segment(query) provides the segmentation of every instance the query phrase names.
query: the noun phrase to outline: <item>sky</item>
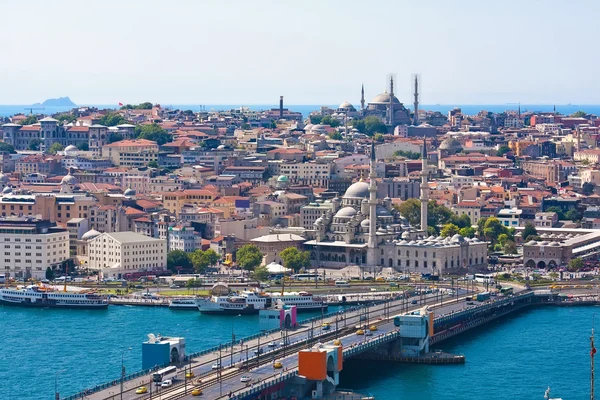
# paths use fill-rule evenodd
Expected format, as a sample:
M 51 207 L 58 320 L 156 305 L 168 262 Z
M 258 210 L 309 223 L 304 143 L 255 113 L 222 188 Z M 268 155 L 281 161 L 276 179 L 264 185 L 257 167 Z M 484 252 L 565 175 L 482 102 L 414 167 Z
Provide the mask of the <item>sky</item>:
M 411 103 L 411 75 L 419 73 L 422 81 L 421 104 L 500 104 L 520 102 L 526 104 L 600 104 L 600 79 L 596 79 L 600 57 L 596 41 L 600 31 L 596 18 L 600 11 L 600 0 L 521 0 L 517 1 L 445 0 L 336 1 L 320 0 L 285 1 L 241 0 L 4 0 L 1 7 L 0 42 L 0 104 L 29 104 L 53 97 L 68 96 L 77 104 L 104 104 L 150 102 L 169 104 L 275 104 L 283 94 L 286 104 L 337 104 L 347 100 L 356 105 L 360 103 L 360 86 L 364 83 L 367 102 L 386 88 L 386 76 L 396 74 L 396 94 L 403 103 Z

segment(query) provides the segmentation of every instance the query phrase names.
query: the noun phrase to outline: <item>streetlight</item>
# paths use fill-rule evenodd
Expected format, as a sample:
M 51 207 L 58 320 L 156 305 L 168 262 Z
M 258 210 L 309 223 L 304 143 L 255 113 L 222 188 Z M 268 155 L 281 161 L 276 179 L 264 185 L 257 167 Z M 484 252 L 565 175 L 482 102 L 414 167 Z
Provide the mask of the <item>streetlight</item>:
M 129 351 L 133 349 L 130 347 L 122 351 L 122 355 L 121 372 L 120 392 L 120 399 L 122 400 L 123 398 L 123 387 L 125 374 L 124 359 L 124 353 L 127 351 Z
M 232 336 L 231 349 L 230 366 L 233 366 L 233 355 L 235 338 L 234 329 L 234 324 L 235 318 L 232 318 Z M 235 317 L 240 317 L 243 315 L 239 314 Z

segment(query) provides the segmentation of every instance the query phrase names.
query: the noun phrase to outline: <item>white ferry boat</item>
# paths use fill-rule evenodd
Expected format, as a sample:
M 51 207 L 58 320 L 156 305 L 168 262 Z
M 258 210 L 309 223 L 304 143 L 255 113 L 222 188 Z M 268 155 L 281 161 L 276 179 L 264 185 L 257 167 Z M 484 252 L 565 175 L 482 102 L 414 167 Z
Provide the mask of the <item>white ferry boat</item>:
M 327 308 L 328 306 L 323 298 L 314 296 L 310 293 L 303 291 L 299 292 L 287 292 L 282 294 L 271 294 L 273 304 L 275 308 L 281 308 L 284 306 L 296 306 L 298 312 L 305 311 L 319 311 Z
M 172 299 L 169 305 L 169 309 L 186 310 L 197 310 L 198 308 L 197 298 L 187 297 L 176 298 Z
M 239 295 L 217 296 L 197 300 L 197 305 L 200 312 L 204 314 L 232 314 L 236 315 L 243 314 L 255 314 L 259 312 L 259 310 L 267 308 L 268 301 L 268 297 L 263 296 L 251 291 L 242 291 Z
M 46 308 L 78 308 L 95 309 L 108 307 L 108 301 L 104 296 L 92 293 L 75 293 L 55 291 L 52 289 L 34 285 L 30 285 L 23 288 L 6 288 L 0 289 L 0 304 Z

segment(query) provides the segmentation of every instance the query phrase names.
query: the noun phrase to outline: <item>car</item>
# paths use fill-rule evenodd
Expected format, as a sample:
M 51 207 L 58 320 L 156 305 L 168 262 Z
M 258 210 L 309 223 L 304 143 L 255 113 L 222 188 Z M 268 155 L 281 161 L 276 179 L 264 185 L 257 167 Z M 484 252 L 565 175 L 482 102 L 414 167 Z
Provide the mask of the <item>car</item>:
M 330 329 L 330 325 L 329 323 L 325 323 L 323 324 L 322 325 L 322 330 L 328 330 Z
M 415 305 L 418 304 L 418 300 L 413 300 L 412 299 L 411 304 Z
M 147 387 L 143 386 L 137 388 L 135 393 L 138 394 L 144 394 L 148 392 L 148 391 Z
M 254 350 L 254 354 L 256 355 L 265 353 L 264 352 L 264 350 L 262 348 L 258 348 L 260 349 Z
M 190 379 L 194 377 L 195 376 L 194 372 L 190 371 L 186 373 L 185 376 L 186 379 Z
M 139 284 L 134 286 L 136 287 L 134 288 L 139 289 L 143 289 L 144 287 L 144 286 Z
M 335 340 L 334 340 L 333 344 L 337 346 L 341 346 L 342 344 L 341 340 L 337 339 Z
M 202 390 L 199 388 L 194 388 L 191 393 L 192 396 L 199 396 L 203 394 Z
M 268 346 L 269 347 L 276 347 L 277 345 L 277 343 L 273 341 L 269 343 Z
M 168 387 L 172 386 L 173 382 L 171 379 L 167 379 L 169 380 L 166 380 L 162 382 L 161 381 L 160 387 Z
M 370 331 L 377 331 L 377 326 L 373 325 L 372 324 L 369 328 Z
M 273 363 L 273 368 L 278 369 L 284 368 L 283 367 L 283 366 L 281 362 L 277 361 Z
M 47 279 L 43 279 L 42 278 L 41 283 L 47 284 L 51 282 Z
M 221 368 L 221 364 L 218 362 L 216 363 L 214 363 L 211 367 L 211 369 L 216 370 Z
M 249 382 L 253 379 L 249 376 L 245 375 L 240 378 L 240 382 L 244 383 Z
M 370 331 L 368 330 L 364 332 L 365 336 L 371 336 L 374 334 Z
M 365 334 L 364 330 L 360 329 L 356 331 L 356 335 L 363 335 Z
M 171 287 L 169 288 L 173 289 L 177 289 L 180 287 L 174 284 L 173 284 L 169 286 Z
M 279 341 L 279 346 L 284 346 L 285 344 L 282 340 L 280 343 Z

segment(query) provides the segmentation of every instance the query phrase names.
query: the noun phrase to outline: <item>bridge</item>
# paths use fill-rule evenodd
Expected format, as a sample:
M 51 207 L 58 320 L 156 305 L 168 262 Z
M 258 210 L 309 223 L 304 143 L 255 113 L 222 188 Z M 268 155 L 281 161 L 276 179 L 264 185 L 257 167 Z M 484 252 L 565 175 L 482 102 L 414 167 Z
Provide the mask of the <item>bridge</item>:
M 530 304 L 535 296 L 531 291 L 508 297 L 499 297 L 483 303 L 468 304 L 465 300 L 466 291 L 462 290 L 460 295 L 456 290 L 454 298 L 438 293 L 420 297 L 416 304 L 412 304 L 414 298 L 405 298 L 369 307 L 365 306 L 304 321 L 301 327 L 292 331 L 272 331 L 258 334 L 232 346 L 220 346 L 191 356 L 187 364 L 181 367 L 179 378 L 173 386 L 159 389 L 152 384 L 149 370 L 123 380 L 121 393 L 121 381 L 114 381 L 91 390 L 68 397 L 63 400 L 85 399 L 94 400 L 121 399 L 145 399 L 160 398 L 165 400 L 192 399 L 192 388 L 201 388 L 204 398 L 216 399 L 227 398 L 239 399 L 260 398 L 275 393 L 301 397 L 309 393 L 316 383 L 306 379 L 299 374 L 299 353 L 318 344 L 326 348 L 332 347 L 337 339 L 341 341 L 341 358 L 360 357 L 375 359 L 393 359 L 399 357 L 402 327 L 394 325 L 394 316 L 401 314 L 410 314 L 427 307 L 435 315 L 431 329 L 427 337 L 427 347 Z M 317 382 L 319 388 L 329 392 L 338 384 L 332 376 L 328 375 L 322 382 Z M 376 331 L 365 330 L 366 335 L 356 335 L 357 326 L 376 326 Z M 150 391 L 146 394 L 135 394 L 135 388 L 145 385 Z M 251 382 L 240 382 L 242 376 L 250 376 Z M 194 373 L 194 378 L 186 378 L 185 371 Z M 274 361 L 281 363 L 281 368 L 274 368 Z M 329 323 L 330 329 L 324 329 L 323 323 Z M 220 369 L 213 369 L 214 364 L 221 365 Z

